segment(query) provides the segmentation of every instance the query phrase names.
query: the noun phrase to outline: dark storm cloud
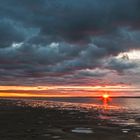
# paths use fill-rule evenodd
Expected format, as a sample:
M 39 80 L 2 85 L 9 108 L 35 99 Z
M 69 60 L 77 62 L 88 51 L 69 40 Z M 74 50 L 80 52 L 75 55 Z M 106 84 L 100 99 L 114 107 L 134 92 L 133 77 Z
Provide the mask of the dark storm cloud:
M 36 38 L 31 40 L 35 43 L 39 42 L 41 43 L 48 39 L 48 38 L 52 41 L 62 40 L 72 42 L 89 42 L 92 35 L 96 35 L 109 32 L 115 29 L 118 25 L 123 24 L 131 24 L 134 28 L 139 22 L 140 16 L 140 4 L 139 0 L 109 0 L 105 1 L 99 0 L 74 0 L 70 1 L 64 0 L 53 0 L 55 1 L 47 0 L 37 0 L 31 1 L 33 0 L 27 1 L 28 0 L 23 1 L 15 0 L 9 1 L 11 0 L 1 0 L 1 8 L 0 12 L 1 20 L 6 17 L 7 18 L 14 20 L 14 22 L 21 22 L 24 26 L 36 28 L 40 29 L 40 33 Z
M 86 77 L 102 77 L 106 75 L 108 75 L 106 74 L 110 72 L 108 70 L 100 69 L 93 69 L 95 70 L 86 69 L 84 70 L 82 70 L 78 71 L 77 75 L 80 77 L 83 77 L 81 76 Z
M 139 0 L 109 0 L 105 1 L 99 0 L 73 0 L 69 1 L 65 0 L 34 0 L 26 1 L 28 0 L 23 1 L 15 0 L 9 1 L 11 0 L 1 0 L 1 11 L 0 13 L 1 17 L 7 17 L 16 21 L 19 21 L 29 26 L 40 28 L 41 31 L 40 36 L 46 36 L 50 35 L 54 39 L 59 39 L 71 41 L 89 41 L 89 36 L 99 34 L 103 32 L 108 32 L 117 26 L 117 24 L 125 23 L 127 24 L 131 23 L 134 27 L 139 21 L 140 15 L 140 4 Z
M 14 43 L 19 43 L 31 38 L 38 33 L 38 29 L 31 28 L 27 28 L 25 27 L 20 23 L 16 21 L 6 18 L 2 19 L 0 21 L 0 48 L 4 47 L 8 47 L 12 45 Z
M 110 69 L 114 69 L 121 73 L 125 70 L 136 68 L 138 66 L 137 63 L 128 61 L 126 60 L 121 59 L 117 59 L 113 58 L 115 59 L 111 59 L 109 62 L 107 67 Z
M 20 42 L 24 40 L 26 36 L 24 34 L 21 30 L 19 26 L 14 22 L 13 22 L 10 20 L 9 20 L 4 19 L 0 21 L 0 47 L 8 47 L 8 46 L 12 44 L 10 43 L 16 42 Z
M 64 76 L 71 75 L 73 79 L 76 74 L 80 77 L 98 77 L 103 76 L 109 72 L 104 72 L 96 71 L 96 69 L 104 69 L 115 70 L 122 73 L 125 69 L 135 68 L 135 64 L 131 63 L 123 63 L 116 59 L 107 59 L 117 55 L 121 52 L 126 52 L 133 49 L 139 49 L 140 43 L 140 32 L 139 28 L 140 18 L 140 0 L 105 0 L 107 1 L 99 0 L 41 0 L 0 0 L 0 76 L 1 80 L 12 79 L 16 77 L 15 84 L 21 77 L 22 81 L 27 78 L 29 83 L 33 83 L 34 78 L 38 78 L 38 82 L 54 83 L 63 83 L 67 78 Z M 107 61 L 105 66 L 103 60 Z M 89 68 L 89 72 L 85 70 Z M 62 79 L 58 77 L 62 75 Z M 95 71 L 91 70 L 95 69 Z
M 52 43 L 48 45 L 44 46 L 40 45 L 34 45 L 23 43 L 12 44 L 11 47 L 3 48 L 0 49 L 0 68 L 5 70 L 14 76 L 15 75 L 23 77 L 45 77 L 50 75 L 52 76 L 56 76 L 65 75 L 70 73 L 74 73 L 78 70 L 80 70 L 88 68 L 92 69 L 97 68 L 103 68 L 105 67 L 118 70 L 118 71 L 122 71 L 126 69 L 125 65 L 120 67 L 120 70 L 117 67 L 115 63 L 119 61 L 108 61 L 109 64 L 106 66 L 104 66 L 104 62 L 101 60 L 112 55 L 113 53 L 105 47 L 104 46 L 100 47 L 99 45 L 99 47 L 92 43 L 85 46 L 76 45 L 64 43 Z M 106 40 L 101 37 L 100 41 L 104 40 Z M 111 44 L 111 39 L 109 42 L 107 41 L 108 44 Z M 95 75 L 99 75 L 98 71 L 97 74 L 93 74 Z M 123 65 L 123 63 L 120 64 Z M 112 47 L 113 49 L 113 44 Z

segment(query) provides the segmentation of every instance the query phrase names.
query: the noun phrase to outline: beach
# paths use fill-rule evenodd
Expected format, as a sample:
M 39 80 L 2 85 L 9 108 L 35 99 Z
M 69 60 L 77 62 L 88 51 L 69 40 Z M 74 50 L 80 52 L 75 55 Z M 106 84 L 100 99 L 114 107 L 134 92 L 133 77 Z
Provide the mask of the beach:
M 122 117 L 121 114 L 123 112 L 119 112 L 122 118 L 119 120 L 119 123 L 112 123 L 113 121 L 109 121 L 109 117 L 115 112 L 110 111 L 112 108 L 101 109 L 99 105 L 99 107 L 87 105 L 85 108 L 85 104 L 81 105 L 77 104 L 53 102 L 47 101 L 29 100 L 25 100 L 1 99 L 0 102 L 0 140 L 94 140 L 140 140 L 140 118 L 135 115 L 135 118 L 129 117 L 127 119 Z M 133 112 L 128 112 L 127 116 Z M 120 122 L 120 120 L 123 120 L 122 125 Z M 118 116 L 117 112 L 114 116 Z M 126 119 L 127 122 L 124 121 Z
M 140 0 L 0 0 L 0 140 L 140 140 Z

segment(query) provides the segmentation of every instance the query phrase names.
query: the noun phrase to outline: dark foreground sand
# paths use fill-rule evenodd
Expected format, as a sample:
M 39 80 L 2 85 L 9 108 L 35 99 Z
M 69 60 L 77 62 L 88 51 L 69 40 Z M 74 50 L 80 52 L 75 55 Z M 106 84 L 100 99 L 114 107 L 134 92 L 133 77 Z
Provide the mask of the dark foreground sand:
M 101 120 L 96 117 L 98 113 L 99 112 L 87 112 L 75 110 L 76 111 L 70 110 L 59 110 L 55 108 L 42 108 L 40 107 L 36 108 L 28 107 L 16 106 L 13 104 L 9 103 L 5 103 L 5 100 L 1 100 L 0 103 L 0 140 L 140 140 L 140 128 L 134 128 L 124 127 L 112 124 L 110 124 L 106 121 Z

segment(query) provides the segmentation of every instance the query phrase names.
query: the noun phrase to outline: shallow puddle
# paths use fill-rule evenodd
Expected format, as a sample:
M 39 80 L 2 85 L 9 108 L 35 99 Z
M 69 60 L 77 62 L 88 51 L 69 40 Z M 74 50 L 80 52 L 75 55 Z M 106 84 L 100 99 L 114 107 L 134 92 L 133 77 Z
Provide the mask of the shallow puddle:
M 71 132 L 76 133 L 81 133 L 88 134 L 92 134 L 93 132 L 94 131 L 90 128 L 76 128 L 72 130 L 71 131 Z

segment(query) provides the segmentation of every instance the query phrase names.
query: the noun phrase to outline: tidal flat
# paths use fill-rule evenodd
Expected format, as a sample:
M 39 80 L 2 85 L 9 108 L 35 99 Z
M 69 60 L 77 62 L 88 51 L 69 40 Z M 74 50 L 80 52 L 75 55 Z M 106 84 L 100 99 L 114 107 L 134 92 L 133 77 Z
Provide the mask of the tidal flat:
M 132 110 L 128 110 L 124 108 L 119 108 L 111 106 L 106 107 L 91 105 L 83 104 L 65 103 L 36 100 L 6 99 L 0 99 L 0 140 L 140 140 L 140 118 L 139 113 Z

